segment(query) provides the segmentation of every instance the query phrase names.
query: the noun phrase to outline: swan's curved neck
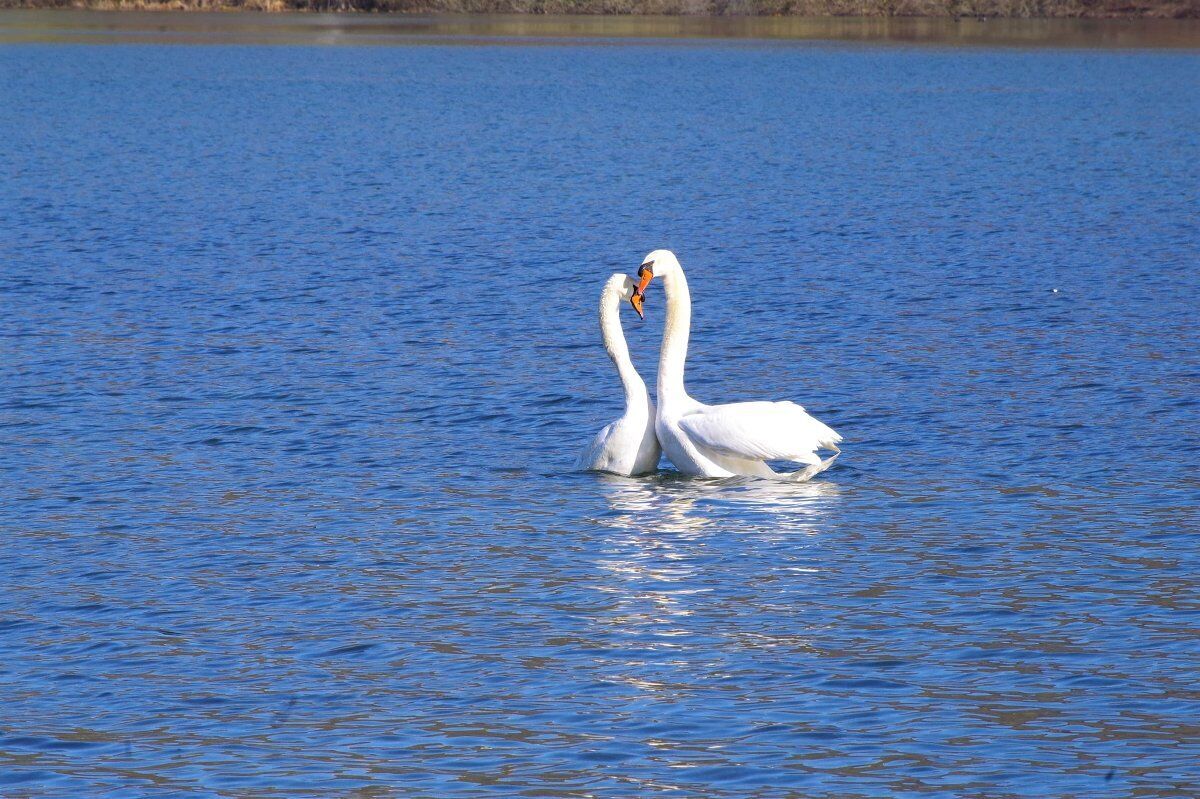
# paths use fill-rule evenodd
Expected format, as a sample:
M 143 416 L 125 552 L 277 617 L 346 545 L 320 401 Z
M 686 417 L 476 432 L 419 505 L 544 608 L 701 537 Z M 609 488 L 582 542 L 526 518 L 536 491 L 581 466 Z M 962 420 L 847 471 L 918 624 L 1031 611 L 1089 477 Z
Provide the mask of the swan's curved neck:
M 660 355 L 657 390 L 661 406 L 688 397 L 684 388 L 684 372 L 690 328 L 691 302 L 686 279 L 681 269 L 674 269 L 662 277 L 667 309 Z
M 600 314 L 600 324 L 604 348 L 617 369 L 624 391 L 627 409 L 648 409 L 649 397 L 645 383 L 633 365 L 620 321 L 619 314 L 620 296 L 614 291 L 604 291 L 601 297 Z

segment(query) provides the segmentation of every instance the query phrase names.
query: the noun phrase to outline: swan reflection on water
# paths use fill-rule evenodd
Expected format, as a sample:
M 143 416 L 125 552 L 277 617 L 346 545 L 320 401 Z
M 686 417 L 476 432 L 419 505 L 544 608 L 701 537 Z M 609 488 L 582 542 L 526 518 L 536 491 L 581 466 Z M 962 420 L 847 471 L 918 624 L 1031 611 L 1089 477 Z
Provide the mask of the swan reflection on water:
M 597 477 L 612 512 L 592 521 L 609 531 L 602 538 L 594 588 L 612 599 L 612 608 L 594 617 L 600 635 L 634 645 L 629 657 L 618 657 L 609 663 L 611 680 L 644 690 L 669 691 L 681 687 L 679 668 L 685 671 L 701 629 L 706 640 L 713 636 L 710 625 L 698 620 L 715 614 L 726 616 L 754 612 L 741 595 L 751 586 L 730 584 L 725 566 L 734 549 L 742 558 L 750 548 L 764 564 L 757 576 L 767 582 L 782 573 L 795 580 L 799 573 L 817 571 L 803 551 L 824 530 L 841 493 L 838 485 L 827 480 L 800 484 L 749 478 L 701 479 L 662 474 L 647 478 Z M 767 629 L 754 630 L 755 646 L 774 645 L 777 632 Z M 728 629 L 731 642 L 745 638 L 748 630 Z M 789 647 L 804 646 L 792 636 L 786 636 Z
M 828 481 L 798 483 L 750 478 L 690 478 L 671 473 L 660 473 L 651 477 L 631 478 L 599 474 L 598 481 L 614 514 L 596 520 L 599 524 L 619 529 L 634 529 L 651 536 L 657 533 L 678 535 L 718 529 L 736 533 L 772 537 L 819 534 L 831 507 L 836 504 L 841 491 L 838 484 Z

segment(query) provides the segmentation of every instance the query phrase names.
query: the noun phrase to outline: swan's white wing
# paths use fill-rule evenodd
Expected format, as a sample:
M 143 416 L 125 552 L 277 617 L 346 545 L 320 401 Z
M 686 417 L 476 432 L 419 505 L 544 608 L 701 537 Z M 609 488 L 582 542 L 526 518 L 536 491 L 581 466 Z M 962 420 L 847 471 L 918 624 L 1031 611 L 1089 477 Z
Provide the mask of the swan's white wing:
M 580 454 L 575 461 L 574 468 L 581 470 L 601 470 L 607 465 L 608 455 L 606 451 L 608 442 L 617 423 L 613 422 L 603 428 Z
M 834 448 L 843 438 L 829 427 L 811 416 L 800 406 L 789 401 L 775 402 L 760 401 L 703 407 L 680 418 L 679 425 L 697 444 L 723 454 L 751 460 L 786 460 L 815 466 L 822 463 L 815 451 L 824 448 Z

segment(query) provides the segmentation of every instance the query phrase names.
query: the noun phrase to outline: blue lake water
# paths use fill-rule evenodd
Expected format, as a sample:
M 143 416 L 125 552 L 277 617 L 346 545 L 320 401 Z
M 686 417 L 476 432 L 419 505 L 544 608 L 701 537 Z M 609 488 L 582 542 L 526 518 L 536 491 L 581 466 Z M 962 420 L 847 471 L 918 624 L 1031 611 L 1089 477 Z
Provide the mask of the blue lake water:
M 363 48 L 36 44 L 0 46 L 0 793 L 6 797 L 588 796 L 993 797 L 1195 796 L 1200 780 L 1200 474 L 1200 103 L 1200 57 L 1193 51 L 1020 50 L 701 40 Z M 677 251 L 695 299 L 688 387 L 703 402 L 793 398 L 846 436 L 842 460 L 809 485 L 655 477 L 628 480 L 569 471 L 577 451 L 622 408 L 619 384 L 599 345 L 594 308 L 603 280 L 658 246 Z M 652 385 L 664 299 L 653 287 L 644 324 L 624 314 L 635 359 Z

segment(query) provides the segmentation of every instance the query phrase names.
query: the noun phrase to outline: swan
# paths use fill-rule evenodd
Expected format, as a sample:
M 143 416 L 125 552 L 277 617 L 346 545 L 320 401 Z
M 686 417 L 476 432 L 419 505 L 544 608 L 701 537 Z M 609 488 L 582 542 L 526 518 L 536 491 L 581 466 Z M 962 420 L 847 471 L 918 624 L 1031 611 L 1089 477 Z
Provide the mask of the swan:
M 600 329 L 605 349 L 616 367 L 624 389 L 626 408 L 624 415 L 601 430 L 579 458 L 576 465 L 579 469 L 608 472 L 628 476 L 656 471 L 661 455 L 661 448 L 655 434 L 655 410 L 644 382 L 632 363 L 619 316 L 621 301 L 629 301 L 639 316 L 643 316 L 640 297 L 635 296 L 633 280 L 626 275 L 618 273 L 611 276 L 602 289 L 599 308 Z
M 632 303 L 639 314 L 647 286 L 654 277 L 662 278 L 667 308 L 658 372 L 656 434 L 663 449 L 679 471 L 693 476 L 726 477 L 737 475 L 805 481 L 830 467 L 840 453 L 841 435 L 808 414 L 801 406 L 789 401 L 763 401 L 707 406 L 689 396 L 684 387 L 684 367 L 690 328 L 691 302 L 685 275 L 675 255 L 669 250 L 654 250 L 642 260 Z M 767 461 L 786 461 L 802 464 L 804 468 L 779 474 L 768 465 Z M 833 455 L 823 460 L 816 452 L 822 449 L 833 450 Z

